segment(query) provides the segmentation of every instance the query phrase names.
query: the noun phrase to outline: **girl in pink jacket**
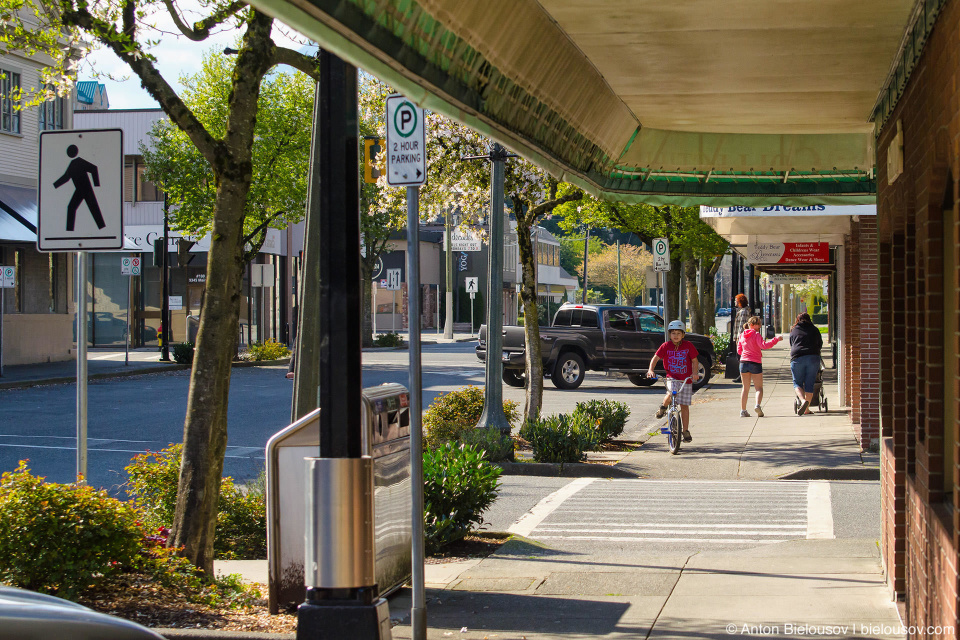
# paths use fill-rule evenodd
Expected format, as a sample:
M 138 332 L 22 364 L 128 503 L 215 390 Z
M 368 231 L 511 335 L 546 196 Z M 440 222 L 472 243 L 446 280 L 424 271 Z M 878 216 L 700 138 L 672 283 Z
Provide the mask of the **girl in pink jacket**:
M 746 408 L 750 385 L 752 379 L 756 394 L 756 403 L 754 409 L 758 417 L 763 417 L 761 406 L 763 391 L 762 360 L 762 350 L 771 348 L 782 339 L 778 336 L 768 341 L 764 341 L 759 332 L 760 324 L 760 317 L 752 316 L 744 326 L 744 331 L 740 334 L 737 344 L 737 352 L 740 357 L 740 369 L 742 385 L 740 417 L 751 417 Z

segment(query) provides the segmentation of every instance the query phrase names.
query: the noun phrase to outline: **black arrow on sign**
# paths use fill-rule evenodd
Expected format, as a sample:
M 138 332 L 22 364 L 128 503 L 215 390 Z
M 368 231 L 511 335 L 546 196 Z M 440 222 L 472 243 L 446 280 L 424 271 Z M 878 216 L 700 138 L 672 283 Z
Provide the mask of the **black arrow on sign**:
M 417 178 L 419 179 L 421 177 L 422 173 L 418 167 L 417 172 Z

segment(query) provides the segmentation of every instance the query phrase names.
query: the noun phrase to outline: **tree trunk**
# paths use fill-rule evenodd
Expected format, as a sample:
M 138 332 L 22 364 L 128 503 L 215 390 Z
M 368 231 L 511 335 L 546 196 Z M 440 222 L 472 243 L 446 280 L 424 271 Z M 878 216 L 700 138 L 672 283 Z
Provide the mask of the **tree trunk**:
M 716 323 L 716 277 L 719 272 L 723 259 L 723 255 L 715 257 L 710 263 L 701 262 L 701 280 L 703 289 L 704 319 L 707 331 L 711 327 L 715 327 Z
M 239 329 L 239 311 L 243 265 L 243 225 L 252 177 L 252 147 L 261 81 L 269 66 L 269 57 L 262 54 L 273 47 L 270 37 L 273 19 L 258 12 L 252 12 L 242 42 L 229 101 L 229 115 L 221 154 L 211 163 L 218 183 L 208 257 L 206 286 L 189 389 L 184 430 L 184 446 L 178 485 L 176 510 L 168 546 L 183 547 L 183 554 L 209 577 L 213 577 L 213 547 L 227 435 L 227 418 L 230 376 L 235 338 Z
M 227 414 L 232 353 L 239 328 L 239 307 L 241 298 L 243 214 L 250 179 L 238 181 L 222 180 L 218 192 L 207 267 L 207 283 L 197 337 L 196 351 L 191 374 L 184 433 L 184 446 L 178 486 L 176 511 L 169 544 L 173 547 L 184 547 L 184 556 L 209 576 L 213 576 L 213 549 L 220 488 L 227 437 Z
M 697 285 L 697 274 L 699 265 L 699 261 L 690 256 L 686 256 L 683 265 L 685 277 L 687 306 L 690 312 L 691 324 L 691 330 L 695 333 L 704 333 L 703 328 L 703 323 L 702 308 Z
M 524 420 L 538 419 L 542 403 L 543 385 L 543 373 L 538 316 L 536 281 L 536 258 L 530 236 L 532 228 L 522 220 L 518 219 L 517 226 L 518 248 L 521 267 L 521 288 L 520 295 L 524 312 L 524 324 L 526 363 L 525 372 L 527 382 L 525 394 Z

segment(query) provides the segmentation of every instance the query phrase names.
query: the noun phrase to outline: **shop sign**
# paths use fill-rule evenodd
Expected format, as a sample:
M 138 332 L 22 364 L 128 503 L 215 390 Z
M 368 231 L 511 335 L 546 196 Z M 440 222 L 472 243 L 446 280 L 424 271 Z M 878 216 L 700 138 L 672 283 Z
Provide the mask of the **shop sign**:
M 823 242 L 811 242 L 789 243 L 767 242 L 765 243 L 751 243 L 747 245 L 746 259 L 753 264 L 823 264 L 829 262 L 829 243 Z
M 876 216 L 876 205 L 822 205 L 792 206 L 776 205 L 752 207 L 748 206 L 714 207 L 702 205 L 700 211 L 700 218 L 752 217 L 803 216 Z
M 450 237 L 450 242 L 453 251 L 466 252 L 474 252 L 482 250 L 482 242 L 480 238 L 473 233 L 468 231 L 460 231 L 452 230 Z M 444 233 L 444 246 L 443 248 L 446 252 L 447 248 L 446 236 Z

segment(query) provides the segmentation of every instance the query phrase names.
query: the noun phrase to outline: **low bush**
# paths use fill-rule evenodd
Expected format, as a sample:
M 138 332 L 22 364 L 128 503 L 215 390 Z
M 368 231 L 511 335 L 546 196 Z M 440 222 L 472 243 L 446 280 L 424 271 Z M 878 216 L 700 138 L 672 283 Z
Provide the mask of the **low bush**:
M 484 459 L 490 462 L 513 461 L 514 443 L 511 437 L 502 433 L 498 429 L 482 428 L 473 428 L 462 433 L 459 443 L 471 445 L 480 450 Z
M 182 342 L 172 344 L 172 353 L 175 362 L 179 364 L 192 364 L 194 355 L 194 344 L 190 342 Z
M 238 488 L 228 476 L 221 483 L 214 547 L 216 557 L 223 559 L 260 559 L 266 557 L 266 519 L 265 496 L 260 483 L 254 483 L 248 488 Z M 135 456 L 132 463 L 126 467 L 128 478 L 126 490 L 147 526 L 152 530 L 172 525 L 176 504 L 176 496 L 182 452 L 182 444 L 176 444 L 157 452 L 150 452 Z
M 730 345 L 730 334 L 725 332 L 721 333 L 714 327 L 710 327 L 708 333 L 713 344 L 714 352 L 718 358 L 724 354 Z
M 378 347 L 399 347 L 404 345 L 404 341 L 400 334 L 396 333 L 387 333 L 378 335 L 374 339 L 374 344 Z
M 266 342 L 251 344 L 244 355 L 246 360 L 259 361 L 267 361 L 278 360 L 290 356 L 290 350 L 283 344 L 269 338 Z
M 65 598 L 72 599 L 91 588 L 111 574 L 136 564 L 140 554 L 143 535 L 136 512 L 130 505 L 109 496 L 106 492 L 85 485 L 45 483 L 43 478 L 31 475 L 25 461 L 21 461 L 16 470 L 4 473 L 0 479 L 0 582 Z
M 483 523 L 482 514 L 496 499 L 499 487 L 500 469 L 485 460 L 481 451 L 470 445 L 448 443 L 436 449 L 424 451 L 423 459 L 425 545 L 428 552 L 435 552 L 450 543 L 462 539 L 475 527 Z
M 606 400 L 589 400 L 591 401 L 577 403 L 572 417 L 576 422 L 592 425 L 596 433 L 596 442 L 607 442 L 618 436 L 623 432 L 630 414 L 630 410 L 626 403 Z
M 460 442 L 465 433 L 474 429 L 482 416 L 484 404 L 484 390 L 478 387 L 470 386 L 439 396 L 427 409 L 423 415 L 424 443 L 429 448 L 436 448 L 448 442 Z M 519 418 L 519 406 L 515 401 L 503 401 L 503 411 L 508 421 L 512 426 Z
M 589 450 L 597 444 L 597 433 L 591 424 L 585 424 L 579 416 L 560 414 L 536 420 L 529 420 L 521 427 L 520 436 L 531 444 L 534 461 L 539 462 L 561 463 L 578 462 L 584 458 L 585 451 Z

